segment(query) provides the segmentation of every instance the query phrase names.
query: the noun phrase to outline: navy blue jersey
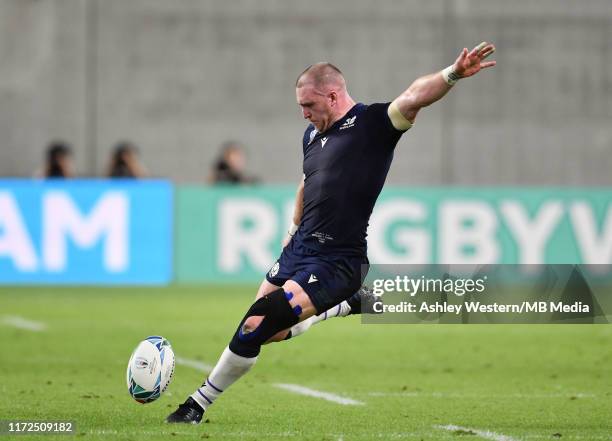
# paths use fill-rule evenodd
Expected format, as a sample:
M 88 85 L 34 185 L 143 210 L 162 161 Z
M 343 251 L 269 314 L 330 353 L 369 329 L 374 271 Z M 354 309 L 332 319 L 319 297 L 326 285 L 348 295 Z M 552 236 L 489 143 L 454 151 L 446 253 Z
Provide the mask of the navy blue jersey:
M 358 103 L 350 111 L 323 133 L 318 133 L 312 124 L 306 129 L 303 140 L 304 159 L 303 164 L 304 177 L 303 212 L 300 226 L 293 240 L 318 254 L 367 255 L 366 237 L 369 219 L 378 196 L 384 184 L 393 156 L 394 149 L 403 132 L 394 128 L 387 114 L 389 103 L 379 103 L 368 105 Z

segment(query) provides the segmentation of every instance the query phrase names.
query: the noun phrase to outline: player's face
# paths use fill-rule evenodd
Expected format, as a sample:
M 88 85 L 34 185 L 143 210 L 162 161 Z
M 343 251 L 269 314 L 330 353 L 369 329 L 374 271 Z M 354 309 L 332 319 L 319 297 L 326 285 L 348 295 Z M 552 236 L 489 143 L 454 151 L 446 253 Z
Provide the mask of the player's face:
M 301 109 L 303 117 L 308 120 L 314 125 L 318 132 L 323 132 L 329 128 L 333 122 L 332 119 L 332 107 L 334 100 L 332 96 L 329 96 L 317 90 L 313 86 L 306 85 L 296 89 L 296 94 L 297 102 Z

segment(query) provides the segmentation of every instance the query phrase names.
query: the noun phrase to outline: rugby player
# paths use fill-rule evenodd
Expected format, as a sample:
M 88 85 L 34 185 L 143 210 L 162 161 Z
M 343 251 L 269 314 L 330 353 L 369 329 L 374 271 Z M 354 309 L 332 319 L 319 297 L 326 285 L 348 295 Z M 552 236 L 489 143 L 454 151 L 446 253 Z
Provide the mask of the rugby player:
M 459 79 L 472 76 L 482 69 L 494 66 L 496 61 L 482 61 L 495 51 L 494 45 L 484 42 L 469 51 L 464 47 L 454 64 L 441 71 L 418 78 L 410 87 L 390 103 L 361 104 L 355 102 L 347 92 L 345 80 L 339 69 L 329 63 L 314 64 L 301 73 L 296 82 L 296 97 L 304 118 L 310 121 L 303 138 L 303 179 L 298 191 L 294 221 L 299 227 L 290 229 L 291 238 L 258 290 L 256 300 L 247 312 L 211 373 L 201 386 L 165 420 L 171 423 L 200 423 L 205 411 L 230 386 L 249 371 L 256 361 L 263 344 L 280 341 L 298 335 L 313 323 L 334 313 L 340 313 L 342 304 L 360 289 L 367 267 L 366 232 L 370 215 L 384 184 L 394 153 L 394 149 L 402 134 L 412 126 L 419 111 L 442 98 Z

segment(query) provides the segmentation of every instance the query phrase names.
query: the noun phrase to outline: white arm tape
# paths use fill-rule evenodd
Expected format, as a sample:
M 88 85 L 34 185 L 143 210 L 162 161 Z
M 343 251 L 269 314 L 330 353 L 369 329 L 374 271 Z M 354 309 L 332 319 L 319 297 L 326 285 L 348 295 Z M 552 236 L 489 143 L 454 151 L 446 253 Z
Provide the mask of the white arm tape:
M 404 117 L 400 111 L 397 104 L 394 100 L 388 107 L 388 115 L 395 129 L 402 131 L 408 130 L 412 127 L 413 123 Z

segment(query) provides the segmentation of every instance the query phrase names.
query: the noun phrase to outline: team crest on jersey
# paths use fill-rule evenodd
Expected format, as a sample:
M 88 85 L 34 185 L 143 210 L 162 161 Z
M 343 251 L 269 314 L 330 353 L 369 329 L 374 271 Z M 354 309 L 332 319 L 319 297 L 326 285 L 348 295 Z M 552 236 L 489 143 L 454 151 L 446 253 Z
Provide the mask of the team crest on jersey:
M 347 129 L 353 127 L 355 124 L 355 120 L 356 122 L 357 115 L 354 116 L 350 118 L 347 118 L 340 128 L 339 130 Z
M 269 275 L 270 277 L 274 277 L 278 274 L 280 266 L 279 262 L 277 261 L 270 270 L 269 273 Z

